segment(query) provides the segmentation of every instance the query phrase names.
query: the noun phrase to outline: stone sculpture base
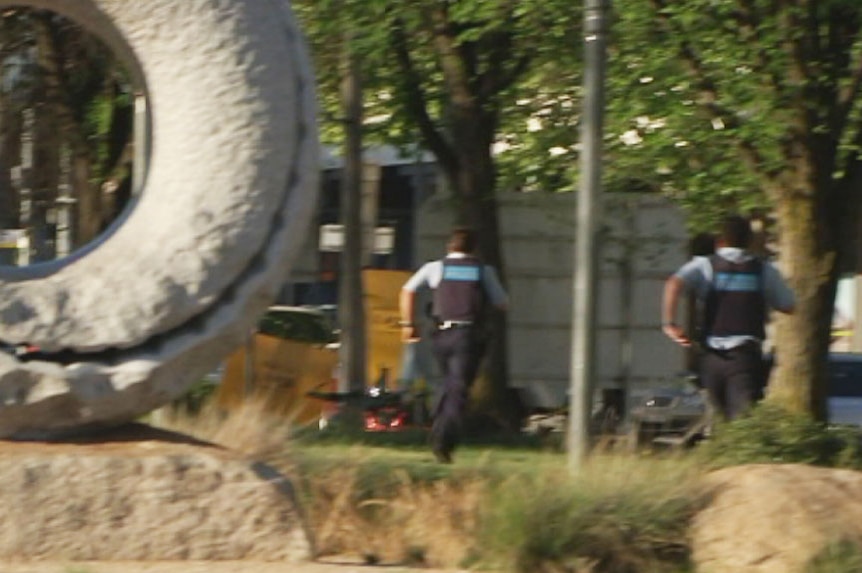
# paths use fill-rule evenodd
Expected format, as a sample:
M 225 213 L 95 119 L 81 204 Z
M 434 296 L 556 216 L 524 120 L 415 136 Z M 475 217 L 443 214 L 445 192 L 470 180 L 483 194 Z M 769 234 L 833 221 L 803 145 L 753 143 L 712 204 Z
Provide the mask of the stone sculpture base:
M 45 443 L 0 441 L 0 560 L 129 561 L 210 560 L 247 560 L 301 562 L 311 559 L 312 547 L 288 480 L 269 466 L 244 459 L 224 449 L 183 436 L 139 425 L 132 425 L 95 439 Z

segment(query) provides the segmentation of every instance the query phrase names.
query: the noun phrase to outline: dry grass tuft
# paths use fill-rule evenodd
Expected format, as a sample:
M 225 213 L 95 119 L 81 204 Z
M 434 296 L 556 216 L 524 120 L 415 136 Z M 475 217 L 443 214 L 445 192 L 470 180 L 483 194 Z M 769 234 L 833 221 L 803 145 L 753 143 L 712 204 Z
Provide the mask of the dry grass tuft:
M 504 569 L 521 572 L 548 571 L 584 571 L 624 573 L 647 571 L 654 573 L 688 570 L 690 554 L 686 532 L 690 518 L 697 510 L 701 497 L 697 484 L 701 469 L 681 458 L 654 459 L 615 455 L 595 455 L 577 476 L 544 472 L 516 475 L 494 493 L 494 501 L 488 505 L 487 530 L 483 532 L 483 547 L 486 556 Z
M 191 414 L 180 409 L 173 410 L 167 407 L 160 417 L 158 425 L 167 429 L 192 436 L 198 439 L 214 443 L 247 456 L 262 460 L 280 459 L 284 457 L 289 448 L 291 429 L 290 421 L 268 412 L 264 398 L 250 397 L 235 408 L 228 411 L 219 408 L 212 400 L 204 405 L 198 413 Z
M 291 425 L 284 417 L 268 413 L 263 400 L 251 399 L 227 414 L 207 405 L 196 416 L 182 413 L 164 416 L 164 427 L 218 444 L 270 464 L 293 480 L 319 556 L 346 555 L 363 556 L 368 563 L 404 564 L 449 569 L 477 565 L 521 572 L 589 571 L 596 573 L 647 571 L 658 572 L 690 570 L 687 525 L 701 498 L 696 486 L 702 467 L 684 458 L 652 458 L 596 452 L 578 477 L 568 475 L 564 458 L 545 454 L 507 450 L 503 457 L 485 453 L 477 457 L 464 452 L 455 470 L 442 468 L 417 452 L 346 443 L 329 445 L 322 450 L 291 439 Z
M 418 483 L 402 469 L 383 486 L 373 483 L 374 478 L 361 477 L 356 461 L 346 461 L 343 467 L 312 475 L 299 475 L 290 455 L 290 423 L 283 418 L 267 412 L 264 400 L 249 399 L 236 409 L 226 412 L 208 403 L 196 415 L 178 411 L 166 411 L 160 416 L 159 425 L 167 429 L 186 434 L 270 463 L 294 479 L 300 494 L 319 555 L 362 555 L 370 562 L 405 563 L 438 567 L 456 567 L 469 557 L 478 528 L 478 516 L 484 485 L 479 479 L 458 483 L 443 481 Z
M 360 484 L 356 468 L 345 468 L 323 476 L 317 476 L 306 485 L 311 502 L 307 511 L 315 532 L 318 551 L 322 554 L 347 554 L 364 555 L 368 561 L 417 564 L 446 568 L 458 567 L 470 557 L 479 526 L 478 516 L 485 486 L 479 479 L 458 483 L 440 481 L 429 483 L 416 483 L 402 470 L 398 475 L 399 485 L 395 488 L 364 499 L 356 499 L 366 487 Z

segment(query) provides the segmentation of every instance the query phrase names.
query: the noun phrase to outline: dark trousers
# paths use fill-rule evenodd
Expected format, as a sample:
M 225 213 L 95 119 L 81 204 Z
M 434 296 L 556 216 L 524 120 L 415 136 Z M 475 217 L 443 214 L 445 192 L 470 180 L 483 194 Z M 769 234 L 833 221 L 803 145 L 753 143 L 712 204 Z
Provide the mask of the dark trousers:
M 436 331 L 432 337 L 432 346 L 443 375 L 443 387 L 435 409 L 431 433 L 432 444 L 435 449 L 447 453 L 452 452 L 460 441 L 464 414 L 468 400 L 469 390 L 477 374 L 482 356 L 484 344 L 479 340 L 473 327 L 465 326 Z
M 715 410 L 729 420 L 737 418 L 763 397 L 763 391 L 766 381 L 766 369 L 759 343 L 745 343 L 739 347 L 728 350 L 705 349 L 701 358 L 701 379 Z

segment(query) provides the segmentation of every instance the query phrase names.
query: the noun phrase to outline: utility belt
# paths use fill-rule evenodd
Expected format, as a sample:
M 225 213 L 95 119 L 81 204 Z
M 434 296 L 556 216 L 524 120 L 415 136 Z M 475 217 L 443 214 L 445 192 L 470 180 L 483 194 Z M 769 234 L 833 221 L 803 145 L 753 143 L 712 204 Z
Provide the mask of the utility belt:
M 751 353 L 762 354 L 762 342 L 753 340 L 747 340 L 741 344 L 730 348 L 720 349 L 707 346 L 703 347 L 705 351 L 722 357 L 727 357 L 734 354 L 743 353 Z
M 450 320 L 446 321 L 437 321 L 437 330 L 447 330 L 461 328 L 465 328 L 472 327 L 475 323 L 472 321 Z

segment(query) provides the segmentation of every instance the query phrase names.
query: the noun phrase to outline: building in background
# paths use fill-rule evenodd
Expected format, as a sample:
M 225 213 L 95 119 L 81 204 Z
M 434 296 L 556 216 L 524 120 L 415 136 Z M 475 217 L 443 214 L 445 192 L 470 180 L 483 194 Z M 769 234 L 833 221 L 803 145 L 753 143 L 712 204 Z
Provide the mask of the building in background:
M 363 189 L 363 221 L 370 244 L 378 246 L 368 253 L 364 267 L 397 270 L 412 270 L 415 265 L 417 214 L 422 203 L 435 194 L 437 167 L 427 154 L 404 152 L 392 147 L 380 147 L 369 151 L 365 157 Z M 340 252 L 340 194 L 342 161 L 331 148 L 324 148 L 322 156 L 321 190 L 317 219 L 311 227 L 303 253 L 279 299 L 281 304 L 308 305 L 333 305 L 337 303 L 337 280 Z
M 603 218 L 602 254 L 598 293 L 597 388 L 622 390 L 629 406 L 651 387 L 678 383 L 687 365 L 685 353 L 661 334 L 659 307 L 664 280 L 688 258 L 689 237 L 683 212 L 665 198 L 650 194 L 607 194 Z M 567 404 L 570 361 L 572 276 L 576 194 L 499 193 L 503 249 L 507 286 L 512 299 L 509 328 L 510 380 L 531 407 L 552 408 Z M 413 270 L 426 261 L 438 258 L 453 223 L 451 203 L 430 157 L 402 154 L 393 148 L 381 148 L 367 154 L 366 162 L 380 167 L 373 226 L 386 231 L 391 251 L 371 255 L 366 266 L 380 269 Z M 302 305 L 336 305 L 337 301 L 338 246 L 329 234 L 339 222 L 340 160 L 328 149 L 323 161 L 322 190 L 317 222 L 310 228 L 308 242 L 290 284 L 286 285 L 279 303 Z M 855 329 L 862 287 L 859 274 L 842 278 L 836 299 L 834 351 L 862 351 L 862 334 Z
M 830 348 L 833 352 L 857 352 L 862 351 L 862 337 L 857 331 L 859 307 L 859 299 L 862 294 L 862 282 L 859 275 L 848 274 L 840 278 L 837 287 L 832 327 L 832 342 Z
M 683 213 L 666 199 L 653 195 L 636 193 L 606 195 L 601 236 L 602 251 L 597 294 L 597 375 L 595 397 L 600 397 L 603 390 L 618 390 L 631 405 L 651 387 L 675 381 L 685 366 L 685 353 L 663 335 L 660 326 L 660 301 L 664 281 L 687 258 L 688 238 Z M 504 262 L 509 299 L 509 347 L 510 385 L 518 389 L 528 407 L 556 409 L 568 404 L 570 362 L 576 193 L 499 193 Z M 418 260 L 437 258 L 453 219 L 445 196 L 436 196 L 422 204 L 418 217 Z

